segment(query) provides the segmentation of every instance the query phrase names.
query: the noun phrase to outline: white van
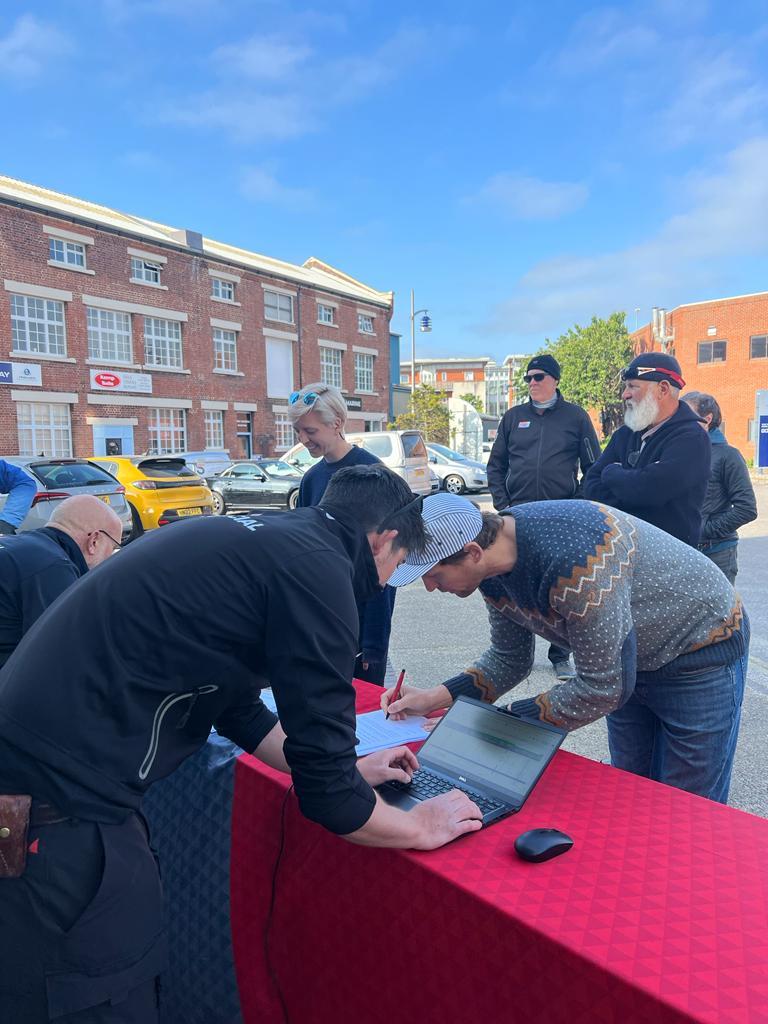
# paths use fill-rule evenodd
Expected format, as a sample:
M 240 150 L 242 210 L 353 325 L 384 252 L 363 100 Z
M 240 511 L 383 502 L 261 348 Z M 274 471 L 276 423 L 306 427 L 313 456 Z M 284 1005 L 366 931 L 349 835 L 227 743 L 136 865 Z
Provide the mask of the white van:
M 427 452 L 422 435 L 416 430 L 374 432 L 345 433 L 346 439 L 351 443 L 359 446 L 377 456 L 385 465 L 403 478 L 415 494 L 430 495 L 432 487 Z M 298 443 L 281 457 L 303 473 L 316 461 L 310 456 L 303 444 Z

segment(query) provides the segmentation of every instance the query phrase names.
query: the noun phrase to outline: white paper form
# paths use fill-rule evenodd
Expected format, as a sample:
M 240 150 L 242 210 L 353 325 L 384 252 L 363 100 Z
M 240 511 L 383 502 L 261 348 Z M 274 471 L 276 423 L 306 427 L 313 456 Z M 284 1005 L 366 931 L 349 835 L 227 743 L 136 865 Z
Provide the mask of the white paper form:
M 423 727 L 428 718 L 421 716 L 408 716 L 405 720 L 397 721 L 392 719 L 386 720 L 384 710 L 377 710 L 357 716 L 356 729 L 358 740 L 355 751 L 359 757 L 376 751 L 414 742 L 423 742 L 430 733 Z M 262 689 L 261 700 L 270 710 L 277 713 L 273 692 L 269 689 Z
M 427 719 L 422 716 L 409 716 L 403 720 L 386 720 L 384 710 L 378 710 L 357 716 L 356 730 L 358 739 L 356 750 L 359 757 L 373 752 L 412 742 L 421 742 L 427 739 L 429 734 L 423 726 Z

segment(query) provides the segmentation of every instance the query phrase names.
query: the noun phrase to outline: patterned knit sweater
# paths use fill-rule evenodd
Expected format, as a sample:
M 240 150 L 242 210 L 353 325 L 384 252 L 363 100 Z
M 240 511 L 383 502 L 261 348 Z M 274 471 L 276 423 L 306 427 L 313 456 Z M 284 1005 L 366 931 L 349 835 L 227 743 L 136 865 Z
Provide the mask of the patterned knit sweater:
M 480 586 L 490 618 L 491 646 L 467 671 L 445 683 L 453 697 L 463 694 L 492 702 L 523 680 L 533 667 L 534 633 L 572 650 L 577 676 L 531 699 L 514 702 L 510 707 L 515 713 L 539 718 L 570 730 L 598 719 L 622 705 L 632 693 L 637 672 L 659 672 L 659 676 L 728 663 L 748 649 L 748 623 L 737 595 L 717 566 L 693 548 L 652 525 L 604 505 L 578 500 L 540 502 L 519 506 L 507 513 L 515 518 L 518 559 L 511 572 L 487 579 Z

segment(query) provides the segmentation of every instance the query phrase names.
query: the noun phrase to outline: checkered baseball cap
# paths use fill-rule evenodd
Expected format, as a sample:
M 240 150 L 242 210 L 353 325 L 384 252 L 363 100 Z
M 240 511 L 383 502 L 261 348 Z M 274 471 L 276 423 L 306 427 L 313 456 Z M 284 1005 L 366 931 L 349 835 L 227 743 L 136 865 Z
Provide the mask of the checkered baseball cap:
M 440 493 L 425 498 L 422 507 L 422 517 L 430 538 L 422 554 L 410 554 L 405 563 L 398 568 L 388 580 L 388 584 L 395 587 L 404 586 L 421 577 L 442 560 L 458 552 L 468 543 L 477 537 L 482 527 L 482 515 L 479 509 L 465 498 L 450 493 Z

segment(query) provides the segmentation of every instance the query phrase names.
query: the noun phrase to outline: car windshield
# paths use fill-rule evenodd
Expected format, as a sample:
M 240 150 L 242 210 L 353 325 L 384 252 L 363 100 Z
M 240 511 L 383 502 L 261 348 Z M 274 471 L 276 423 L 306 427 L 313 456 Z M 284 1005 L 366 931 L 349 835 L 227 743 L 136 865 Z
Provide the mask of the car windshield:
M 465 456 L 441 444 L 430 444 L 429 449 L 453 461 L 462 462 L 468 462 L 472 461 Z
M 258 465 L 269 475 L 275 477 L 296 476 L 296 472 L 294 468 L 287 463 L 281 460 L 274 461 L 263 461 Z
M 53 462 L 40 464 L 31 464 L 30 469 L 47 488 L 55 489 L 105 485 L 116 486 L 117 482 L 111 475 L 101 468 L 86 462 L 58 463 Z
M 172 459 L 159 458 L 155 459 L 144 459 L 137 463 L 137 469 L 146 476 L 154 478 L 183 477 L 195 478 L 199 475 L 188 467 L 183 459 Z

